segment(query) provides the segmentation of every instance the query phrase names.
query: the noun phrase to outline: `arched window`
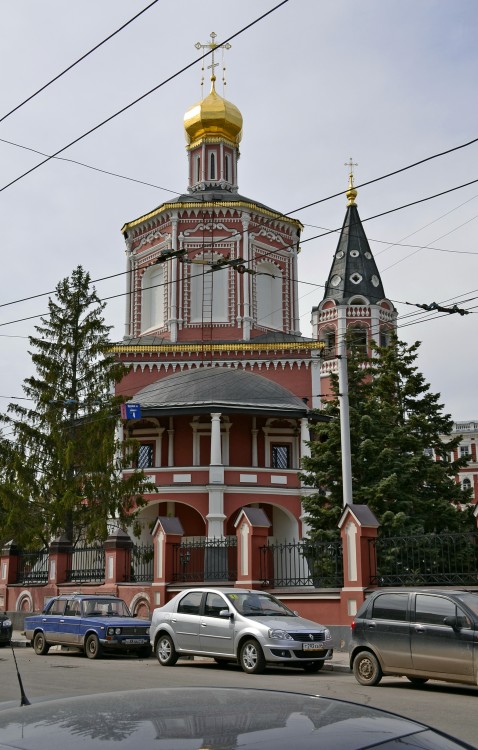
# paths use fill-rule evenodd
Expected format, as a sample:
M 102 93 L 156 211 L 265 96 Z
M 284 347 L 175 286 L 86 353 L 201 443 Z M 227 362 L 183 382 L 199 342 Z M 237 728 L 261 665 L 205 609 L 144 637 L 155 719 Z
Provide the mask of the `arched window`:
M 471 480 L 467 477 L 462 480 L 462 489 L 465 490 L 469 490 L 471 487 Z
M 230 178 L 229 176 L 230 170 L 230 158 L 229 154 L 225 154 L 224 171 L 224 179 L 229 182 Z
M 201 163 L 200 158 L 198 155 L 196 158 L 196 181 L 199 182 L 201 178 Z
M 391 339 L 391 332 L 389 328 L 381 328 L 380 331 L 379 343 L 381 347 L 387 347 L 390 345 Z
M 327 356 L 331 356 L 335 354 L 336 348 L 336 332 L 335 328 L 326 328 L 321 331 L 320 336 L 320 341 L 324 342 L 325 346 L 325 353 Z
M 351 326 L 348 330 L 350 346 L 355 349 L 365 352 L 367 352 L 368 340 L 367 333 L 367 329 L 363 326 Z
M 228 322 L 228 271 L 224 269 L 209 274 L 210 266 L 206 265 L 197 265 L 191 264 L 191 322 Z M 219 256 L 213 258 L 210 254 L 195 256 L 199 260 L 217 260 Z
M 283 284 L 282 275 L 279 269 L 272 263 L 263 262 L 258 264 L 256 268 L 257 274 L 255 277 L 256 287 L 257 324 L 261 326 L 282 330 L 284 325 L 283 318 L 283 305 L 282 292 Z
M 165 314 L 165 301 L 164 270 L 164 266 L 153 265 L 144 272 L 142 279 L 141 316 L 141 331 L 144 332 L 153 328 L 158 328 L 164 326 Z
M 214 152 L 213 151 L 210 155 L 210 179 L 212 180 L 216 179 L 216 156 Z

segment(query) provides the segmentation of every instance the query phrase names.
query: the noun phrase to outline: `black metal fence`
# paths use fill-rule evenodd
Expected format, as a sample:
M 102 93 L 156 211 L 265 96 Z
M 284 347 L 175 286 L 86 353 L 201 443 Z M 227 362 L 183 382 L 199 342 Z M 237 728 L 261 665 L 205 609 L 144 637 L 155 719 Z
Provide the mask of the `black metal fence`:
M 79 582 L 103 582 L 105 578 L 105 552 L 104 547 L 95 545 L 87 547 L 76 547 L 70 552 L 69 563 L 66 573 L 66 580 L 69 582 L 81 583 Z
M 183 541 L 173 547 L 173 582 L 224 582 L 235 581 L 237 577 L 237 537 L 226 537 L 224 538 L 204 538 L 188 541 Z
M 131 569 L 130 582 L 152 582 L 154 577 L 154 544 L 144 545 L 134 545 L 131 551 Z
M 312 586 L 316 588 L 339 588 L 343 586 L 343 564 L 342 541 L 316 542 L 305 540 L 270 544 L 261 548 L 260 553 L 260 577 L 264 586 L 277 587 Z
M 386 537 L 370 540 L 371 585 L 382 586 L 459 585 L 478 585 L 478 531 L 468 533 L 446 533 L 415 536 Z
M 17 573 L 17 583 L 24 584 L 46 584 L 48 580 L 49 553 L 47 549 L 44 549 L 32 552 L 22 552 Z

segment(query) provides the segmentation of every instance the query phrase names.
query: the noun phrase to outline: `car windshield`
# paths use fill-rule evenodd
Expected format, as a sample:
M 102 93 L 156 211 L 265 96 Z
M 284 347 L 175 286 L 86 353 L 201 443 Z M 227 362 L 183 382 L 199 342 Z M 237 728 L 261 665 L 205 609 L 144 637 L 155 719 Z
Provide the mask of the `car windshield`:
M 227 594 L 227 598 L 239 613 L 245 616 L 258 617 L 292 617 L 298 616 L 279 601 L 270 595 L 260 592 L 247 592 L 245 593 L 233 593 Z
M 110 617 L 114 616 L 127 617 L 131 617 L 131 614 L 127 606 L 123 600 L 117 599 L 106 598 L 104 599 L 86 599 L 82 601 L 82 611 L 84 616 L 89 617 Z

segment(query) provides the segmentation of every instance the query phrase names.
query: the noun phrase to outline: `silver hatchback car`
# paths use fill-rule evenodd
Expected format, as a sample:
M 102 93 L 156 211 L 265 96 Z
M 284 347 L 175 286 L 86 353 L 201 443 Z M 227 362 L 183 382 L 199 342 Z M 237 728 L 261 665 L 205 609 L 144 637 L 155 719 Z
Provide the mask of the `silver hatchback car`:
M 333 653 L 331 632 L 321 624 L 303 618 L 289 609 L 273 596 L 259 590 L 197 588 L 180 592 L 167 604 L 153 611 L 151 627 L 151 643 L 160 664 L 164 666 L 173 666 L 182 655 L 194 655 L 212 657 L 219 663 L 238 662 L 244 671 L 251 674 L 263 672 L 267 664 L 286 665 L 302 668 L 305 672 L 316 672 L 322 668 L 325 661 L 332 658 Z

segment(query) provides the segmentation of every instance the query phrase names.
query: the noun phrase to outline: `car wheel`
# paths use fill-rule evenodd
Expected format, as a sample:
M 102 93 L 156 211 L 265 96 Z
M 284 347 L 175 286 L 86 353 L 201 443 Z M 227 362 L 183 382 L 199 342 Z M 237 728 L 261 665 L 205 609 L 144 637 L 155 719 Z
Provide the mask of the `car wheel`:
M 37 655 L 43 655 L 47 654 L 49 650 L 49 646 L 46 641 L 44 633 L 39 632 L 35 634 L 33 641 L 33 646 L 34 650 Z
M 308 662 L 304 664 L 301 665 L 303 670 L 306 672 L 310 673 L 314 673 L 320 671 L 323 667 L 324 665 L 324 661 L 316 661 L 312 662 Z
M 361 685 L 365 685 L 374 686 L 378 684 L 382 678 L 383 674 L 379 662 L 373 653 L 367 651 L 363 651 L 356 656 L 353 662 L 353 672 L 356 679 Z
M 413 684 L 419 686 L 424 684 L 427 683 L 429 678 L 425 678 L 412 676 L 408 676 L 407 679 Z
M 138 658 L 143 659 L 148 658 L 151 656 L 152 652 L 152 648 L 150 644 L 144 646 L 139 649 L 138 648 L 137 654 Z
M 172 638 L 166 634 L 162 634 L 157 641 L 155 651 L 159 663 L 163 666 L 171 666 L 175 665 L 179 657 L 176 651 Z
M 251 674 L 259 674 L 264 672 L 266 664 L 263 652 L 258 642 L 254 639 L 248 639 L 241 645 L 239 661 L 244 672 Z
M 96 634 L 90 634 L 86 639 L 85 646 L 85 650 L 86 656 L 90 659 L 96 659 L 102 657 L 102 648 L 98 638 Z

